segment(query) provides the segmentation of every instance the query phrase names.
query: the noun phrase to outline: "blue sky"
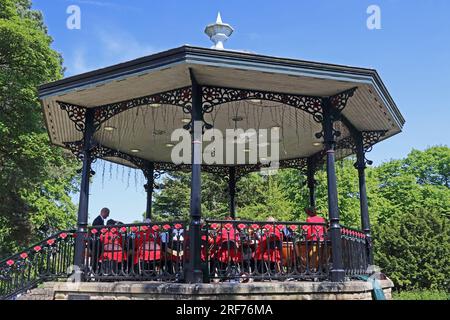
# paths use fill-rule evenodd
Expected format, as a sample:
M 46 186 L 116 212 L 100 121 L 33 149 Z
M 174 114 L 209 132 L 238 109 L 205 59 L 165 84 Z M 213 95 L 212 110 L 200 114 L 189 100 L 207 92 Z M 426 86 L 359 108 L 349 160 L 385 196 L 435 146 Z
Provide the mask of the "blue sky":
M 54 39 L 53 47 L 63 55 L 66 77 L 185 44 L 207 47 L 212 45 L 203 31 L 207 24 L 215 21 L 217 11 L 221 12 L 224 22 L 229 23 L 235 28 L 235 32 L 225 46 L 231 49 L 243 49 L 262 54 L 316 61 L 374 68 L 378 71 L 406 120 L 404 132 L 376 146 L 368 157 L 378 164 L 389 159 L 404 157 L 412 148 L 424 149 L 428 146 L 439 144 L 449 145 L 450 99 L 448 95 L 450 87 L 450 0 L 411 1 L 391 0 L 331 0 L 301 1 L 235 0 L 155 1 L 131 0 L 34 0 L 34 8 L 42 11 L 50 34 Z M 145 194 L 142 187 L 143 181 L 139 171 L 136 185 L 134 172 L 113 166 L 110 180 L 110 167 L 107 163 L 103 176 L 103 161 L 98 161 L 95 168 L 97 172 L 92 185 L 89 210 L 91 221 L 103 206 L 111 207 L 111 217 L 126 222 L 138 220 L 145 209 Z M 381 30 L 370 30 L 366 27 L 367 7 L 374 4 L 381 8 Z M 78 5 L 81 10 L 81 30 L 70 30 L 66 28 L 66 21 L 69 16 L 65 11 L 69 5 Z

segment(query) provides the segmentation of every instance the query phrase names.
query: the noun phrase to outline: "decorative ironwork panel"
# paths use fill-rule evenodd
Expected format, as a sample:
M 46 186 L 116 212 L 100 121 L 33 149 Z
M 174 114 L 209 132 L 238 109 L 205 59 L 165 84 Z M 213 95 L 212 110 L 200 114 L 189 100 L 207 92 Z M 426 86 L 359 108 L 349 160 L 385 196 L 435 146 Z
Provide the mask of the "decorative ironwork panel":
M 282 103 L 304 111 L 312 115 L 316 122 L 320 122 L 323 120 L 322 103 L 322 98 L 310 96 L 289 94 L 252 90 L 219 87 L 203 86 L 202 88 L 203 102 L 203 109 L 204 113 L 208 113 L 212 111 L 213 107 L 217 105 L 229 102 L 251 99 L 256 99 L 272 101 Z
M 176 164 L 168 162 L 154 162 L 155 170 L 162 172 L 179 171 L 183 171 L 187 172 L 191 170 L 191 165 L 187 164 Z
M 302 170 L 300 171 L 305 171 L 307 166 L 307 158 L 297 158 L 295 159 L 281 160 L 279 166 L 280 164 L 280 168 L 292 168 Z
M 356 87 L 342 92 L 336 95 L 329 97 L 332 106 L 340 112 L 341 111 L 345 108 L 350 97 L 352 97 L 357 88 Z
M 370 152 L 372 149 L 374 144 L 378 143 L 383 136 L 387 133 L 387 130 L 377 130 L 375 131 L 362 131 L 361 133 L 363 138 L 363 142 L 364 152 Z M 353 153 L 356 153 L 356 143 L 354 137 L 351 135 L 337 142 L 336 149 L 345 149 L 352 150 Z
M 168 104 L 181 107 L 184 113 L 190 113 L 192 104 L 192 91 L 191 87 L 185 87 L 165 92 L 131 99 L 95 107 L 94 120 L 94 127 L 96 131 L 99 128 L 101 124 L 116 115 L 132 108 L 144 105 L 157 104 Z M 67 111 L 69 117 L 75 124 L 77 130 L 83 132 L 85 128 L 85 117 L 87 108 L 80 106 L 60 101 L 57 102 L 61 109 Z
M 348 136 L 343 139 L 339 140 L 336 145 L 336 149 L 343 149 L 352 150 L 353 153 L 356 153 L 356 145 L 353 137 L 352 136 Z
M 83 147 L 84 143 L 83 140 L 79 140 L 79 141 L 68 142 L 64 142 L 65 147 L 71 151 L 74 156 L 81 160 L 83 160 L 84 156 L 83 151 Z
M 378 143 L 381 139 L 383 137 L 384 137 L 387 132 L 387 130 L 379 130 L 377 131 L 364 131 L 362 132 L 363 138 L 364 151 L 366 152 L 370 152 L 371 151 L 374 144 Z
M 144 96 L 110 104 L 103 105 L 96 108 L 95 117 L 95 126 L 97 128 L 104 122 L 116 115 L 120 113 L 138 106 L 154 104 L 167 104 L 181 107 L 184 113 L 190 113 L 192 102 L 192 88 L 190 87 L 185 87 L 160 93 Z
M 65 110 L 67 113 L 70 119 L 75 125 L 77 130 L 81 132 L 84 132 L 85 126 L 85 117 L 87 108 L 85 107 L 60 101 L 56 101 L 59 106 L 60 106 L 61 110 Z

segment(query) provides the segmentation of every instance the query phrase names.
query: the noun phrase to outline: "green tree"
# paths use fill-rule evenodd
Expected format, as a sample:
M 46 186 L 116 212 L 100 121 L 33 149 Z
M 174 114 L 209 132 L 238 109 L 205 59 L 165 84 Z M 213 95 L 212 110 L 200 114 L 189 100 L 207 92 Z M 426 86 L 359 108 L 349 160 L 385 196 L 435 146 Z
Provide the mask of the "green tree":
M 240 219 L 259 220 L 265 220 L 271 216 L 280 221 L 292 221 L 294 218 L 293 211 L 294 213 L 294 204 L 289 200 L 288 196 L 281 186 L 280 178 L 276 175 L 271 175 L 263 177 L 257 174 L 253 174 L 253 180 L 259 181 L 260 198 L 257 193 L 253 193 L 246 192 L 242 195 L 248 201 L 251 197 L 254 201 L 250 201 L 244 206 L 238 210 L 238 215 Z M 254 183 L 253 188 L 257 187 L 258 183 Z
M 43 83 L 61 78 L 62 74 L 62 60 L 59 54 L 50 48 L 52 40 L 48 35 L 40 12 L 31 9 L 31 3 L 27 0 L 0 0 L 0 223 L 0 257 L 5 255 L 59 229 L 74 226 L 75 208 L 69 196 L 76 186 L 76 163 L 74 159 L 65 155 L 60 148 L 51 146 L 44 126 L 40 103 L 37 98 L 37 86 Z
M 425 209 L 436 210 L 444 214 L 450 214 L 450 189 L 448 185 L 448 172 L 450 165 L 450 159 L 449 155 L 450 151 L 449 147 L 432 147 L 422 151 L 414 150 L 404 159 L 390 161 L 382 164 L 376 170 L 377 179 L 379 180 L 378 195 L 386 201 L 386 206 L 380 209 L 380 223 L 387 220 L 390 216 L 397 215 L 408 212 L 413 212 L 419 209 Z
M 392 216 L 385 223 L 374 226 L 374 244 L 375 262 L 394 282 L 397 288 L 405 290 L 418 289 L 441 289 L 450 292 L 450 226 L 448 218 L 439 211 L 433 210 L 420 209 L 415 211 Z
M 173 173 L 169 173 L 163 176 L 161 181 L 157 184 L 157 188 L 153 198 L 153 216 L 155 220 L 162 221 L 181 220 L 189 218 L 190 198 L 190 177 L 188 174 L 180 172 L 175 172 Z

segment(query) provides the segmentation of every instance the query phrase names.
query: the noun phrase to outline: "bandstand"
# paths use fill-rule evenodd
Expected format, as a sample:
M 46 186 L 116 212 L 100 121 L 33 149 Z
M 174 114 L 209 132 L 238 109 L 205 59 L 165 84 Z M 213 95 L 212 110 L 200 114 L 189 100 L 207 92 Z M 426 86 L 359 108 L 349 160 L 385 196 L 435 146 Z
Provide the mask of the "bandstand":
M 100 281 L 104 279 L 193 283 L 207 283 L 221 281 L 246 281 L 282 280 L 343 282 L 367 273 L 372 262 L 370 225 L 365 181 L 366 153 L 377 143 L 401 132 L 404 120 L 377 72 L 370 69 L 274 57 L 239 51 L 223 50 L 219 46 L 209 49 L 191 46 L 184 46 L 47 84 L 38 89 L 51 142 L 70 151 L 83 162 L 77 229 L 62 232 L 29 249 L 3 263 L 10 273 L 27 272 L 36 278 L 51 279 L 68 276 L 65 268 L 73 263 L 78 268 L 82 281 Z M 326 168 L 328 193 L 328 224 L 318 224 L 293 221 L 241 221 L 235 204 L 236 182 L 245 175 L 273 165 L 268 158 L 229 163 L 199 163 L 206 146 L 201 135 L 213 128 L 224 132 L 228 129 L 279 129 L 279 151 L 277 167 L 300 169 L 307 178 L 310 204 L 300 204 L 315 207 L 315 172 L 322 167 Z M 155 221 L 139 224 L 97 227 L 88 225 L 89 181 L 95 159 L 101 159 L 143 171 L 146 180 L 147 203 L 146 216 L 152 217 L 152 196 L 155 179 L 167 171 L 191 171 L 190 221 Z M 361 221 L 361 231 L 340 224 L 335 169 L 335 160 L 356 154 L 355 168 L 358 172 Z M 201 209 L 201 172 L 209 172 L 228 182 L 230 220 L 203 220 Z M 184 128 L 191 136 L 191 155 L 189 163 L 174 163 L 170 155 L 175 142 L 171 140 L 172 131 Z M 216 44 L 223 42 L 232 31 L 219 20 L 212 26 L 225 28 L 229 33 L 209 31 Z M 3 294 L 20 282 L 2 282 Z M 236 148 L 246 152 L 249 145 L 236 143 Z M 32 281 L 24 281 L 21 287 L 32 287 Z M 194 122 L 203 124 L 198 128 Z

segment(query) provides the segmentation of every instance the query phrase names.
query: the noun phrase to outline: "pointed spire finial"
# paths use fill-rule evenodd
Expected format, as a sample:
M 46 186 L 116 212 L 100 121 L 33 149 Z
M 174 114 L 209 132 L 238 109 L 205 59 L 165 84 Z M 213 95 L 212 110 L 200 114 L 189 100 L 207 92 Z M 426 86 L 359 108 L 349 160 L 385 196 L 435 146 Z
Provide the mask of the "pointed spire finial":
M 222 22 L 221 14 L 218 11 L 216 22 L 213 24 L 209 24 L 205 29 L 205 33 L 209 36 L 211 40 L 214 44 L 212 47 L 214 49 L 223 50 L 224 48 L 223 44 L 229 37 L 233 33 L 234 29 L 228 24 Z
M 220 12 L 220 10 L 217 15 L 216 24 L 223 24 Z

